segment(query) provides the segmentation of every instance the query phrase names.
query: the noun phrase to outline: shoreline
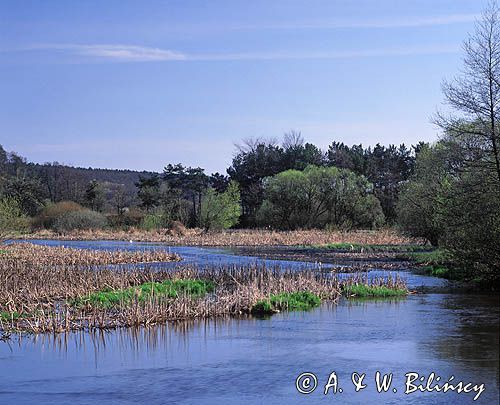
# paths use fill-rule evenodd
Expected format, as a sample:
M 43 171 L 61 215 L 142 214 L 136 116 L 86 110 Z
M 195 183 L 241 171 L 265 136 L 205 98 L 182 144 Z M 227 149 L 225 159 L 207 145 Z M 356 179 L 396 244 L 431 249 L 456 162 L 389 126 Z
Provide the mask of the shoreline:
M 12 235 L 9 239 L 14 240 L 27 239 L 82 240 L 98 240 L 166 243 L 177 246 L 231 247 L 274 246 L 325 245 L 339 243 L 348 243 L 366 245 L 398 245 L 421 244 L 420 240 L 402 235 L 392 229 L 370 230 L 336 231 L 309 230 L 281 231 L 254 229 L 242 229 L 207 232 L 199 228 L 189 229 L 182 233 L 176 233 L 168 229 L 160 229 L 153 231 L 146 231 L 133 228 L 127 230 L 76 231 L 68 233 L 58 233 L 48 230 L 38 231 L 16 235 Z

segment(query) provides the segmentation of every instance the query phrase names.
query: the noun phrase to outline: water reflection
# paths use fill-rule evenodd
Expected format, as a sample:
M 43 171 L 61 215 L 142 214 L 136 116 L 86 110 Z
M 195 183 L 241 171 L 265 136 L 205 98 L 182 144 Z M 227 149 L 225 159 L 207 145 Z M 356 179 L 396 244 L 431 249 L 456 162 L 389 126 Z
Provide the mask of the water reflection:
M 447 334 L 435 342 L 435 349 L 438 355 L 453 361 L 457 359 L 461 362 L 456 365 L 460 367 L 462 362 L 467 362 L 472 366 L 492 370 L 496 369 L 498 382 L 499 376 L 498 362 L 500 357 L 499 346 L 499 332 L 500 328 L 499 317 L 499 308 L 500 304 L 498 296 L 457 295 L 443 297 L 440 303 L 440 310 L 436 317 L 436 321 L 448 323 Z
M 496 403 L 498 399 L 498 324 L 498 304 L 489 297 L 467 297 L 456 295 L 428 294 L 412 296 L 401 300 L 352 301 L 341 300 L 338 305 L 324 305 L 310 312 L 280 313 L 269 319 L 241 318 L 226 318 L 173 323 L 157 327 L 89 333 L 77 332 L 64 335 L 44 335 L 16 340 L 9 345 L 0 344 L 0 365 L 3 372 L 0 388 L 0 403 L 59 401 L 57 402 L 89 403 L 93 401 L 166 403 L 324 403 L 325 399 L 319 391 L 306 397 L 299 396 L 294 387 L 295 377 L 302 371 L 312 371 L 324 379 L 334 369 L 347 388 L 341 403 L 449 403 L 472 403 L 470 396 L 452 394 L 377 394 L 372 387 L 355 394 L 348 384 L 352 371 L 365 372 L 371 377 L 377 370 L 394 373 L 397 387 L 404 387 L 404 373 L 412 370 L 423 373 L 434 371 L 445 378 L 454 375 L 460 379 L 486 383 L 487 389 L 478 403 Z

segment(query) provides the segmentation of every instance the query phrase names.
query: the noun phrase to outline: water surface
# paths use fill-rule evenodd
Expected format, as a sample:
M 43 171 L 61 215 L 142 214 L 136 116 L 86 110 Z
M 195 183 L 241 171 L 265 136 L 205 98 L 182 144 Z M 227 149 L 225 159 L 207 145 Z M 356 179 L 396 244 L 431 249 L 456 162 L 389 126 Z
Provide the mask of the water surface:
M 452 375 L 458 380 L 485 385 L 485 391 L 475 403 L 496 404 L 499 400 L 499 304 L 497 296 L 451 294 L 418 294 L 395 300 L 341 300 L 337 305 L 325 304 L 310 312 L 280 313 L 268 319 L 245 318 L 184 322 L 154 328 L 128 329 L 95 333 L 75 332 L 64 335 L 15 338 L 8 343 L 0 342 L 0 403 L 135 404 L 139 403 L 212 404 L 258 404 L 281 403 L 291 404 L 342 403 L 410 403 L 417 404 L 472 403 L 473 394 L 433 393 L 404 395 L 404 374 L 411 371 L 426 375 L 434 371 L 445 381 Z M 241 260 L 240 264 L 257 259 L 247 257 L 231 258 L 229 253 L 219 249 L 168 247 L 143 243 L 139 248 L 165 248 L 182 255 L 192 263 L 208 265 L 213 258 L 216 265 L 222 260 Z M 319 387 L 310 395 L 299 394 L 295 387 L 296 376 L 305 371 L 316 373 Z M 398 392 L 377 393 L 374 386 L 375 371 L 394 374 L 393 386 Z M 43 242 L 74 247 L 137 248 L 120 242 L 66 242 Z M 336 372 L 344 392 L 324 397 L 321 391 L 331 371 Z M 355 394 L 350 378 L 352 372 L 366 373 L 367 388 Z M 425 284 L 439 279 L 415 275 L 413 282 Z

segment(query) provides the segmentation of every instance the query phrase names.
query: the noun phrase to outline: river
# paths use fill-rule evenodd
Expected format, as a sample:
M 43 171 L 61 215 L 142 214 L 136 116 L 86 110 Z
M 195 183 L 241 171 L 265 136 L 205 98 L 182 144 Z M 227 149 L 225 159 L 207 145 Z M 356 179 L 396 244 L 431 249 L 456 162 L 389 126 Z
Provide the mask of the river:
M 496 404 L 499 400 L 499 296 L 465 294 L 446 292 L 429 292 L 412 295 L 402 299 L 370 300 L 340 300 L 336 306 L 326 303 L 313 311 L 281 313 L 266 319 L 251 318 L 195 321 L 169 324 L 155 328 L 127 329 L 96 333 L 76 332 L 67 334 L 17 338 L 0 343 L 0 403 L 135 404 L 139 403 L 212 404 L 263 404 L 370 403 L 474 403 Z M 187 262 L 198 265 L 223 264 L 246 264 L 263 260 L 255 257 L 232 255 L 229 250 L 188 247 L 166 247 L 162 245 L 115 242 L 77 242 L 37 241 L 37 243 L 56 244 L 81 248 L 169 249 L 183 256 Z M 426 377 L 433 371 L 443 382 L 454 376 L 453 384 L 460 381 L 484 384 L 484 390 L 477 401 L 472 401 L 476 393 L 433 392 L 405 394 L 405 374 L 410 371 Z M 314 373 L 319 384 L 311 394 L 300 394 L 296 388 L 296 378 L 303 372 Z M 443 280 L 417 275 L 402 271 L 410 286 L 443 285 Z M 391 389 L 383 394 L 376 391 L 374 376 L 377 371 L 394 374 Z M 351 377 L 354 372 L 365 373 L 365 388 L 355 393 Z M 337 394 L 322 392 L 332 371 L 338 380 Z M 312 263 L 273 261 L 267 264 L 298 267 L 316 265 Z

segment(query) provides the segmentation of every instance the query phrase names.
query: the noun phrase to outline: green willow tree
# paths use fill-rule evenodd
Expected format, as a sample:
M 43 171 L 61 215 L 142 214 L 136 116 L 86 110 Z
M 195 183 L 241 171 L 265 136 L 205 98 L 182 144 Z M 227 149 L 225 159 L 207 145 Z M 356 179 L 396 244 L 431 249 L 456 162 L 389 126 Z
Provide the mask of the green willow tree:
M 379 201 L 372 193 L 373 187 L 363 176 L 359 176 L 346 169 L 339 169 L 335 167 L 323 167 L 309 166 L 304 170 L 287 170 L 267 179 L 264 184 L 265 198 L 257 216 L 259 224 L 263 226 L 270 226 L 281 229 L 322 228 L 329 225 L 341 228 L 371 228 L 379 226 L 385 221 Z
M 446 198 L 446 192 L 449 188 L 452 181 L 449 164 L 447 166 L 447 159 L 450 155 L 450 150 L 445 143 L 441 142 L 433 146 L 425 145 L 417 156 L 414 176 L 402 189 L 397 206 L 398 221 L 403 230 L 412 236 L 424 238 L 434 246 L 438 245 L 443 234 L 442 211 Z
M 232 181 L 229 184 L 225 192 L 219 193 L 213 188 L 208 188 L 202 196 L 200 214 L 200 224 L 205 230 L 222 229 L 230 228 L 238 223 L 241 212 L 241 206 L 239 186 L 236 182 Z

